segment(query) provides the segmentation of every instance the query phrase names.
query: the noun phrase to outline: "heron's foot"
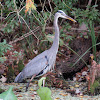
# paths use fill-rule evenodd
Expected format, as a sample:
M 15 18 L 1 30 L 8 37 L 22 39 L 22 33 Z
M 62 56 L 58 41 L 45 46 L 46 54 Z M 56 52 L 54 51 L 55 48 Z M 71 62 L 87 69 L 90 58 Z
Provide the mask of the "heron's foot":
M 27 92 L 30 82 L 28 82 L 26 86 L 26 88 L 25 92 Z

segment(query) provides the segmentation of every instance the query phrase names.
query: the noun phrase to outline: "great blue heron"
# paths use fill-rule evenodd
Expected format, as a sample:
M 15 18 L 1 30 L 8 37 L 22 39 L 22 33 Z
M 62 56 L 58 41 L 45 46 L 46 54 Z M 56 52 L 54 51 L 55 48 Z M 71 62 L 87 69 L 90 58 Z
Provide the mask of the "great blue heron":
M 54 65 L 56 60 L 56 56 L 58 51 L 59 45 L 59 34 L 58 19 L 59 17 L 71 20 L 72 21 L 76 22 L 74 19 L 65 14 L 62 10 L 58 10 L 55 15 L 54 18 L 54 25 L 55 35 L 53 43 L 50 49 L 46 50 L 40 54 L 38 55 L 34 58 L 26 65 L 22 71 L 22 72 L 19 73 L 15 79 L 14 82 L 21 82 L 24 80 L 22 79 L 28 78 L 33 76 L 36 77 L 34 76 L 38 77 L 41 76 L 45 74 L 49 71 L 54 68 Z M 27 92 L 27 89 L 26 90 Z

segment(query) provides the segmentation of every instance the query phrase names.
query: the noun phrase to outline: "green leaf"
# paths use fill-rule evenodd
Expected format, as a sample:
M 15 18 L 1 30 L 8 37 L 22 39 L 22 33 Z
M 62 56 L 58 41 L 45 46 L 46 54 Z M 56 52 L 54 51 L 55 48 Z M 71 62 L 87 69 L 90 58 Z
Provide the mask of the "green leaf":
M 99 81 L 95 80 L 92 86 L 92 83 L 90 86 L 90 92 L 93 94 L 96 88 L 99 87 Z
M 66 39 L 66 40 L 70 39 L 71 41 L 73 37 L 71 36 L 67 36 Z
M 46 77 L 42 77 L 38 82 L 39 89 L 37 90 L 37 94 L 40 96 L 41 100 L 52 100 L 51 95 L 51 90 L 47 87 L 41 87 L 43 82 L 44 79 L 45 81 Z
M 47 40 L 51 42 L 53 42 L 54 36 L 54 34 L 50 35 L 52 34 L 48 34 L 47 36 Z
M 41 88 L 37 90 L 37 94 L 40 96 L 41 100 L 52 100 L 51 95 L 51 90 L 47 87 L 41 87 Z
M 94 5 L 91 7 L 95 7 L 93 8 L 98 7 L 98 5 Z
M 8 51 L 6 50 L 10 50 L 12 46 L 12 45 L 7 44 L 6 40 L 4 38 L 3 42 L 0 43 L 0 57 L 5 54 L 3 53 Z
M 17 100 L 17 98 L 14 94 L 12 90 L 13 89 L 12 85 L 9 89 L 1 94 L 0 95 L 0 99 L 7 100 Z
M 4 39 L 3 43 L 6 44 L 6 40 Z
M 63 40 L 61 39 L 59 40 L 60 46 L 63 46 L 64 44 Z

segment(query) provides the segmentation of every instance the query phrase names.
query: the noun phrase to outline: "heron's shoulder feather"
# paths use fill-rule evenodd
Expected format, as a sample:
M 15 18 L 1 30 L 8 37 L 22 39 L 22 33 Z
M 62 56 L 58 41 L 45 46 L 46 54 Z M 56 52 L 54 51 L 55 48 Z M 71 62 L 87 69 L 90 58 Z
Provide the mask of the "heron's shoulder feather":
M 31 76 L 32 73 L 32 75 L 37 74 L 46 67 L 47 63 L 47 59 L 49 59 L 45 57 L 47 57 L 47 53 L 48 51 L 47 50 L 43 52 L 34 58 L 24 67 L 23 71 L 24 73 L 28 73 L 28 76 Z

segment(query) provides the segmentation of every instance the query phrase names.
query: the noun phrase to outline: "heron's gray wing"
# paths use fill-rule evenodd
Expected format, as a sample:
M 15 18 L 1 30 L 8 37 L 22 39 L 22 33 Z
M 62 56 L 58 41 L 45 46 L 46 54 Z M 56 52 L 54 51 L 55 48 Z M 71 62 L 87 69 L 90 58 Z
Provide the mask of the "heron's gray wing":
M 37 75 L 47 66 L 48 60 L 46 59 L 48 59 L 47 55 L 47 51 L 46 51 L 42 53 L 37 56 L 30 61 L 25 67 L 22 72 L 25 73 L 24 76 L 24 78 L 31 77 L 33 75 Z

